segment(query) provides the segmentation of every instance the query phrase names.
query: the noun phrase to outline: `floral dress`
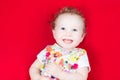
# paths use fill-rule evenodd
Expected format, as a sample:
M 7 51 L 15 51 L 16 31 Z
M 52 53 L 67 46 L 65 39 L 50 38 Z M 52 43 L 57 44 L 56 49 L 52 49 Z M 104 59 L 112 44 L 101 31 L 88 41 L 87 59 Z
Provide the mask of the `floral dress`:
M 45 64 L 53 62 L 56 62 L 54 63 L 61 65 L 59 66 L 63 66 L 62 67 L 65 72 L 76 72 L 76 70 L 81 68 L 84 67 L 88 67 L 90 72 L 90 67 L 86 51 L 83 49 L 79 48 L 75 48 L 71 51 L 67 51 L 59 46 L 60 45 L 54 44 L 54 45 L 48 46 L 40 52 L 37 56 L 38 60 L 43 64 L 40 66 L 40 70 L 42 71 L 42 75 L 47 76 L 52 76 L 50 75 L 45 73 L 44 66 L 45 68 Z M 52 80 L 56 80 L 58 79 L 54 79 Z

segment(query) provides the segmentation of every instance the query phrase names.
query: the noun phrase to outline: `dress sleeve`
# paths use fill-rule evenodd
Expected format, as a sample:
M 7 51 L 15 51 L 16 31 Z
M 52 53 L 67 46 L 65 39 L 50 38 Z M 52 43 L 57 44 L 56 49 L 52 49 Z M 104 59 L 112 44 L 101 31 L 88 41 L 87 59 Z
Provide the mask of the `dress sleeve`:
M 89 73 L 91 70 L 88 58 L 87 53 L 84 49 L 84 54 L 81 56 L 79 62 L 78 60 L 79 68 L 78 66 L 79 69 L 83 67 L 88 67 Z
M 46 48 L 45 48 L 40 52 L 38 53 L 37 58 L 40 62 L 41 63 L 45 62 L 46 58 L 45 56 L 46 52 Z

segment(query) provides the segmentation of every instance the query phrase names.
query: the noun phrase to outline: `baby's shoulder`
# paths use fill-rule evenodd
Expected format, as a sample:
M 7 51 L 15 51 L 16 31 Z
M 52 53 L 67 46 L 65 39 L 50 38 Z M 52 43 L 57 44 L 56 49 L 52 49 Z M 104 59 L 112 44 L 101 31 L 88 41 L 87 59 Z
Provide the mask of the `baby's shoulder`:
M 78 54 L 82 54 L 81 55 L 88 53 L 87 52 L 85 49 L 81 48 L 76 48 L 75 52 Z
M 52 53 L 56 51 L 57 50 L 58 50 L 55 45 L 48 45 L 45 47 L 45 51 L 48 52 L 52 52 Z

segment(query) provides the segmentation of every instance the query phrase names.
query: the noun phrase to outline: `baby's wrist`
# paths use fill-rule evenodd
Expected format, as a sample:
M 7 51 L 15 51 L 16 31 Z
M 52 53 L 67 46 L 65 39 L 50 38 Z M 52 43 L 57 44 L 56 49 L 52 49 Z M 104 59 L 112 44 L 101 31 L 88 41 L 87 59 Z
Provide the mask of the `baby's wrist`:
M 63 73 L 63 70 L 59 70 L 61 71 L 57 72 L 58 73 L 53 75 L 55 76 L 53 77 L 60 78 Z

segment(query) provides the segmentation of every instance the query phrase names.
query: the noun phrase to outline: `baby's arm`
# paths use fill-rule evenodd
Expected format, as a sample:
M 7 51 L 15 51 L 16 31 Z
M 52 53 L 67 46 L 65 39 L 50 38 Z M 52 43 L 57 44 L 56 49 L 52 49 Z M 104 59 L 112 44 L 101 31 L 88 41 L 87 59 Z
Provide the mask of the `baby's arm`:
M 40 73 L 40 67 L 41 63 L 36 59 L 32 65 L 31 66 L 29 70 L 29 72 L 31 80 L 51 80 L 47 77 L 41 76 Z
M 88 74 L 88 67 L 84 67 L 80 69 L 77 70 L 77 72 L 66 72 L 62 71 L 62 70 L 59 65 L 58 65 L 54 63 L 51 63 L 47 65 L 46 68 L 47 73 L 48 73 L 54 76 L 55 77 L 59 78 L 61 80 L 87 80 Z
M 88 68 L 87 67 L 83 67 L 85 68 L 78 69 L 76 73 L 70 72 L 69 73 L 67 72 L 62 71 L 59 73 L 57 73 L 59 74 L 55 76 L 57 77 L 61 80 L 87 80 L 88 74 Z

